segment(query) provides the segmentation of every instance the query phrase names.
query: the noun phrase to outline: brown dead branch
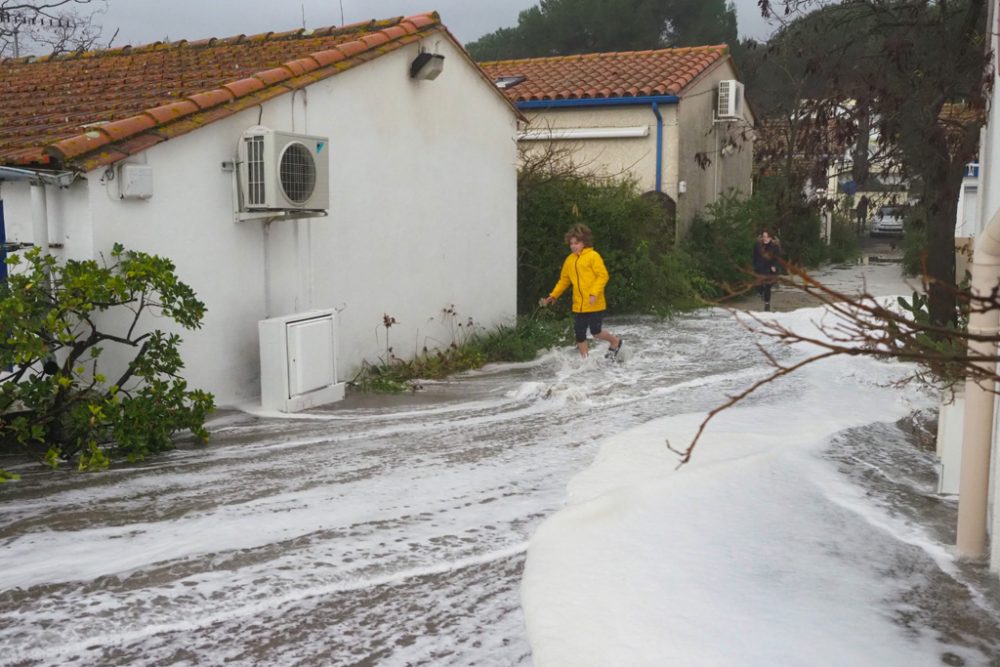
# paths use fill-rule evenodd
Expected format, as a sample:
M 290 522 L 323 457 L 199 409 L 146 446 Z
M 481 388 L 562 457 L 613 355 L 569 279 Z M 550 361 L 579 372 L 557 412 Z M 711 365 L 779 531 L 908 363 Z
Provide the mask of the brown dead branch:
M 802 268 L 785 264 L 786 274 L 771 282 L 811 295 L 823 310 L 813 322 L 818 334 L 794 331 L 767 315 L 741 311 L 720 301 L 715 304 L 730 311 L 747 331 L 785 346 L 808 345 L 819 351 L 791 365 L 784 365 L 758 340 L 757 347 L 774 371 L 710 411 L 701 423 L 695 435 L 685 449 L 674 448 L 667 440 L 667 448 L 680 457 L 679 466 L 687 463 L 710 421 L 718 414 L 746 398 L 762 387 L 818 361 L 836 356 L 862 356 L 884 361 L 900 361 L 916 364 L 912 372 L 893 383 L 900 386 L 914 381 L 941 390 L 952 388 L 960 381 L 970 379 L 1000 395 L 999 353 L 1000 333 L 972 333 L 961 327 L 951 327 L 935 324 L 898 304 L 894 306 L 867 292 L 847 294 L 823 284 Z M 955 286 L 949 286 L 966 313 L 1000 311 L 1000 284 L 984 295 L 971 295 Z M 992 344 L 990 353 L 976 352 L 969 342 L 986 342 Z M 749 281 L 730 292 L 730 296 L 743 295 L 755 286 Z
M 835 352 L 828 352 L 808 358 L 790 366 L 781 366 L 768 354 L 770 361 L 776 365 L 777 369 L 767 377 L 755 383 L 742 392 L 729 398 L 726 402 L 710 411 L 706 417 L 701 423 L 693 439 L 686 449 L 680 450 L 671 446 L 668 439 L 666 443 L 668 449 L 680 456 L 678 467 L 689 461 L 695 447 L 708 424 L 716 415 L 729 408 L 747 397 L 760 388 L 811 363 L 835 355 Z

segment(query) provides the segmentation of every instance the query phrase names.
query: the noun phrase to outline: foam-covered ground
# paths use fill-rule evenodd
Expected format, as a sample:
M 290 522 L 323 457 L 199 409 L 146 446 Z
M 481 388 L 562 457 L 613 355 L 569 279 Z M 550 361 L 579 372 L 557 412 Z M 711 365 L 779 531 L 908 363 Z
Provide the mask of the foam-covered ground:
M 428 384 L 422 395 L 386 401 L 353 400 L 293 418 L 227 413 L 212 422 L 213 442 L 208 448 L 185 448 L 150 462 L 97 475 L 80 475 L 21 466 L 22 481 L 0 489 L 0 663 L 24 665 L 203 665 L 505 665 L 545 663 L 551 634 L 563 635 L 549 613 L 572 599 L 575 578 L 594 569 L 577 557 L 563 562 L 561 573 L 539 574 L 558 565 L 545 550 L 567 548 L 565 539 L 545 537 L 565 522 L 568 484 L 570 517 L 606 497 L 623 500 L 584 526 L 580 540 L 612 528 L 606 539 L 678 565 L 716 571 L 717 599 L 694 572 L 669 593 L 678 614 L 689 605 L 706 609 L 660 629 L 680 646 L 693 645 L 701 621 L 737 598 L 769 600 L 766 581 L 789 582 L 787 604 L 805 610 L 813 597 L 832 599 L 811 616 L 817 622 L 869 624 L 912 636 L 886 640 L 903 658 L 941 654 L 943 645 L 973 658 L 994 645 L 973 640 L 995 631 L 995 624 L 955 630 L 958 641 L 935 638 L 936 617 L 924 618 L 927 597 L 901 590 L 921 581 L 935 582 L 918 592 L 953 583 L 952 598 L 967 601 L 974 590 L 949 563 L 943 540 L 917 530 L 925 510 L 896 496 L 873 500 L 865 491 L 866 475 L 891 466 L 869 460 L 874 447 L 860 447 L 852 457 L 834 459 L 823 438 L 834 434 L 852 444 L 929 400 L 911 391 L 891 392 L 873 384 L 869 365 L 838 369 L 823 377 L 848 395 L 862 391 L 864 407 L 849 403 L 802 407 L 807 398 L 838 402 L 836 387 L 815 388 L 816 376 L 794 376 L 750 399 L 726 422 L 742 434 L 728 445 L 702 443 L 694 465 L 678 473 L 661 456 L 663 437 L 681 438 L 696 416 L 768 372 L 752 338 L 722 310 L 708 310 L 670 320 L 618 320 L 609 326 L 625 336 L 631 357 L 625 365 L 578 361 L 570 349 L 552 351 L 527 364 L 495 366 L 445 383 Z M 909 526 L 917 559 L 875 561 L 836 586 L 826 569 L 848 577 L 838 558 L 882 539 L 876 554 L 898 554 L 900 525 Z M 572 613 L 606 641 L 614 664 L 634 664 L 616 629 L 635 621 L 634 637 L 651 622 L 623 612 L 610 627 L 595 626 L 607 608 Z M 628 577 L 586 579 L 601 604 L 663 582 L 639 567 Z M 733 624 L 768 632 L 776 644 L 792 611 L 759 618 L 734 617 Z M 544 519 L 555 516 L 534 539 L 525 592 L 533 642 L 530 646 L 520 599 L 527 544 Z M 674 485 L 675 505 L 663 505 L 648 485 Z M 846 526 L 843 543 L 825 530 L 838 519 Z M 889 522 L 899 507 L 908 507 L 908 523 Z M 636 532 L 621 532 L 613 519 L 627 517 Z M 870 535 L 851 523 L 857 516 L 869 517 Z M 861 600 L 861 608 L 833 604 L 836 598 Z M 794 533 L 809 546 L 777 543 Z M 638 499 L 621 493 L 624 480 L 635 486 Z M 704 481 L 684 487 L 676 481 L 697 476 Z M 921 471 L 934 463 L 917 458 L 912 465 Z M 662 527 L 657 513 L 665 507 L 670 518 Z M 896 591 L 910 607 L 892 606 Z M 758 443 L 743 449 L 732 459 L 739 441 Z
M 681 468 L 664 443 L 688 444 L 705 415 L 701 412 L 671 414 L 605 439 L 594 462 L 569 482 L 567 507 L 544 522 L 530 542 L 522 591 L 535 665 L 853 665 L 994 665 L 1000 652 L 997 586 L 979 588 L 981 573 L 961 569 L 952 560 L 948 527 L 955 519 L 934 496 L 934 455 L 916 449 L 904 430 L 915 411 L 935 406 L 929 397 L 914 389 L 893 386 L 908 370 L 903 366 L 843 355 L 804 368 L 786 382 L 773 385 L 759 403 L 725 410 L 708 426 L 690 463 Z M 794 331 L 813 330 L 822 312 L 816 309 L 768 315 Z

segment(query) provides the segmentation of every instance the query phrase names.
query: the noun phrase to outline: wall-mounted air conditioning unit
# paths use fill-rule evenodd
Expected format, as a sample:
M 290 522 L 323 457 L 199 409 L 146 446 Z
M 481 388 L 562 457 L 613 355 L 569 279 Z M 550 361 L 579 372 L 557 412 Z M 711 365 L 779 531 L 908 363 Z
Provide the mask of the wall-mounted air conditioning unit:
M 249 212 L 266 211 L 323 211 L 329 208 L 329 140 L 325 137 L 315 136 L 279 131 L 257 125 L 245 131 L 240 139 L 239 154 L 240 210 Z
M 719 82 L 717 100 L 717 118 L 722 119 L 743 119 L 744 92 L 744 85 L 738 81 L 734 80 L 723 80 Z
M 345 383 L 337 381 L 336 310 L 316 310 L 303 313 L 263 320 L 258 322 L 261 366 L 261 403 L 263 408 L 287 412 L 293 412 L 341 400 L 345 394 Z

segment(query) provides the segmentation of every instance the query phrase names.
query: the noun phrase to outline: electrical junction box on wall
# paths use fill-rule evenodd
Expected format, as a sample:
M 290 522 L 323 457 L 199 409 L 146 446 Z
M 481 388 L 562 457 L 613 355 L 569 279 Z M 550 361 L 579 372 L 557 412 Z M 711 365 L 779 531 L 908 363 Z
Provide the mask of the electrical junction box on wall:
M 259 333 L 261 368 L 261 404 L 264 409 L 273 409 L 283 412 L 295 412 L 312 407 L 342 400 L 345 394 L 345 383 L 337 382 L 336 329 L 337 319 L 335 310 L 317 310 L 259 321 Z
M 122 164 L 119 169 L 118 178 L 119 182 L 119 193 L 121 199 L 147 199 L 153 196 L 153 168 L 147 165 L 129 164 Z

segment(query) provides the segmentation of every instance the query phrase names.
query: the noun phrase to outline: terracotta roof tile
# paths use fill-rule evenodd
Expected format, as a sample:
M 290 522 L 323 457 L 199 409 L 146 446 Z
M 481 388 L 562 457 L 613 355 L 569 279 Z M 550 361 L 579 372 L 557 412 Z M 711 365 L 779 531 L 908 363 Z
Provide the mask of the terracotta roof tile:
M 339 45 L 336 47 L 348 57 L 354 56 L 369 49 L 368 45 L 361 41 L 352 41 Z
M 0 66 L 0 164 L 47 165 L 54 161 L 62 166 L 92 169 L 290 91 L 336 74 L 436 32 L 450 36 L 436 12 L 411 17 L 358 23 L 347 26 L 192 41 L 183 41 L 38 58 L 5 59 Z
M 207 109 L 227 102 L 234 98 L 232 92 L 224 88 L 219 88 L 214 90 L 189 96 L 187 99 L 197 105 L 199 109 Z
M 11 152 L 14 158 L 13 162 L 23 164 L 48 164 L 50 161 L 50 157 L 44 153 L 40 147 L 33 147 Z
M 227 89 L 237 98 L 253 93 L 266 87 L 266 85 L 261 79 L 254 77 L 249 77 L 223 85 L 223 88 Z
M 175 120 L 180 117 L 196 112 L 199 108 L 193 101 L 184 100 L 145 110 L 144 113 L 152 117 L 160 124 L 168 123 Z
M 417 16 L 408 17 L 407 21 L 411 23 L 418 29 L 431 25 L 433 20 L 429 15 L 417 15 Z
M 90 130 L 83 134 L 73 136 L 64 140 L 58 141 L 47 147 L 53 155 L 66 159 L 72 158 L 96 150 L 112 141 L 109 136 L 97 130 Z
M 318 61 L 310 56 L 305 57 L 285 63 L 285 66 L 296 76 L 312 71 L 320 67 Z
M 375 33 L 362 37 L 360 41 L 366 44 L 371 48 L 376 47 L 391 41 L 389 37 L 382 33 Z
M 644 51 L 601 53 L 479 63 L 484 71 L 495 80 L 504 77 L 526 77 L 523 81 L 505 88 L 502 92 L 513 102 L 544 100 L 632 97 L 655 95 L 678 95 L 699 75 L 728 54 L 726 45 L 715 45 Z
M 138 133 L 156 126 L 157 122 L 153 117 L 147 114 L 134 116 L 118 121 L 111 122 L 99 128 L 113 140 L 119 140 Z
M 399 26 L 393 26 L 381 31 L 390 39 L 395 39 L 405 36 L 410 33 L 407 30 Z
M 288 67 L 278 67 L 256 73 L 254 77 L 262 81 L 267 86 L 273 85 L 292 78 L 293 74 Z
M 319 64 L 322 67 L 333 64 L 345 59 L 346 55 L 338 49 L 331 49 L 313 53 L 311 55 Z

